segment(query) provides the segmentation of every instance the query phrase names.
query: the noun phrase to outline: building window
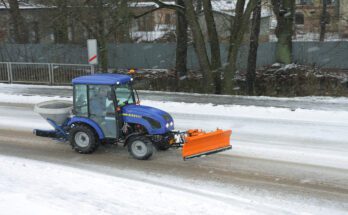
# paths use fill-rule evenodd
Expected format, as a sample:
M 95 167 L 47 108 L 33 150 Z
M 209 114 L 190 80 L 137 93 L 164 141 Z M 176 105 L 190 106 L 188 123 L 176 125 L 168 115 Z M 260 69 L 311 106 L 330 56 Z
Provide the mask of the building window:
M 295 23 L 298 25 L 304 25 L 304 14 L 301 12 L 296 12 L 295 15 Z
M 40 42 L 39 29 L 39 23 L 37 21 L 33 21 L 35 22 L 32 22 L 30 32 L 30 41 L 33 43 L 38 43 Z
M 313 4 L 313 0 L 296 0 L 296 4 L 299 5 L 312 5 Z
M 171 24 L 171 18 L 170 14 L 165 14 L 165 24 Z
M 336 0 L 326 0 L 327 5 L 335 5 L 336 4 Z M 324 0 L 322 0 L 322 1 L 323 1 Z

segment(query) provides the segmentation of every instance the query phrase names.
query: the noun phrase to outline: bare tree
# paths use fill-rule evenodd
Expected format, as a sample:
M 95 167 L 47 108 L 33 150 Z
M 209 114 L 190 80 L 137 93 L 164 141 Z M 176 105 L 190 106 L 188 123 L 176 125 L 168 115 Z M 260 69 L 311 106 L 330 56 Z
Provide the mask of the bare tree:
M 326 25 L 328 21 L 328 17 L 327 4 L 327 0 L 322 0 L 322 11 L 320 19 L 320 36 L 319 41 L 323 42 L 325 39 L 326 29 Z
M 68 35 L 68 1 L 66 0 L 54 0 L 54 4 L 56 7 L 55 15 L 52 21 L 54 33 L 54 37 L 55 43 L 68 43 L 69 40 Z
M 130 34 L 130 28 L 132 16 L 131 17 L 131 12 L 128 6 L 128 2 L 124 0 L 122 0 L 119 5 L 120 5 L 120 10 L 118 10 L 119 15 L 118 16 L 121 21 L 122 19 L 122 21 L 119 26 L 117 31 L 115 32 L 117 37 L 118 41 L 123 42 L 130 42 L 131 39 Z
M 196 11 L 195 4 L 193 0 L 182 0 L 182 4 L 174 4 L 168 4 L 160 0 L 152 1 L 158 4 L 158 8 L 151 10 L 145 13 L 150 13 L 160 8 L 165 8 L 175 10 L 186 18 L 186 21 L 192 33 L 193 41 L 195 50 L 202 73 L 203 77 L 204 88 L 205 92 L 209 93 L 216 92 L 218 88 L 215 82 L 219 82 L 219 78 L 220 76 L 218 72 L 213 73 L 213 71 L 208 54 L 206 45 L 205 41 L 200 24 L 199 24 Z M 210 1 L 201 2 L 205 5 L 206 12 L 209 22 L 208 26 L 210 34 L 209 35 L 210 41 L 214 40 L 212 48 L 215 54 L 219 49 L 218 44 L 217 34 Z M 185 53 L 184 57 L 180 56 L 179 58 L 177 57 L 176 68 L 181 68 L 185 64 L 186 66 L 186 59 L 187 47 L 183 46 L 179 46 L 180 50 L 177 49 L 177 56 L 182 53 L 186 52 Z M 221 64 L 220 50 L 217 52 L 220 53 L 213 56 L 214 60 L 214 67 L 218 68 Z M 180 34 L 184 34 L 184 30 L 178 28 L 177 31 L 178 35 Z
M 211 0 L 203 0 L 203 9 L 207 28 L 210 47 L 211 55 L 211 68 L 213 71 L 214 82 L 215 88 L 215 93 L 220 95 L 221 91 L 221 61 L 220 46 L 219 39 L 217 31 L 216 24 L 214 19 L 214 15 L 212 7 Z
M 231 24 L 232 28 L 231 30 L 229 50 L 228 57 L 228 63 L 224 71 L 224 81 L 223 83 L 224 93 L 230 94 L 233 93 L 235 84 L 235 79 L 234 81 L 235 76 L 237 60 L 238 52 L 244 37 L 245 33 L 248 28 L 249 24 L 249 20 L 252 12 L 256 6 L 258 0 L 249 0 L 249 1 L 246 7 L 245 6 L 246 0 L 238 0 L 236 4 L 235 16 L 234 19 L 231 19 Z
M 180 76 L 185 76 L 187 73 L 187 51 L 188 35 L 187 30 L 188 32 L 188 25 L 186 19 L 185 13 L 183 13 L 177 10 L 176 13 L 177 20 L 176 31 L 176 36 L 177 40 L 176 47 L 176 71 L 179 77 Z M 176 0 L 176 4 L 183 7 L 184 9 L 185 5 L 185 4 L 183 0 Z
M 192 32 L 192 33 L 194 44 L 195 49 L 203 76 L 203 83 L 205 87 L 204 89 L 206 93 L 210 93 L 214 91 L 214 85 L 211 66 L 206 48 L 204 37 L 202 33 L 201 27 L 200 27 L 192 0 L 185 0 L 185 2 L 186 18 Z
M 276 60 L 280 63 L 288 64 L 292 62 L 292 37 L 294 29 L 293 27 L 294 23 L 295 4 L 295 0 L 272 0 L 273 10 L 277 20 L 277 26 L 275 32 L 278 40 L 276 47 Z
M 15 42 L 18 43 L 22 44 L 30 42 L 29 41 L 29 34 L 28 30 L 27 25 L 25 22 L 25 20 L 21 14 L 18 1 L 16 0 L 8 0 L 9 6 L 10 6 L 9 10 L 10 14 L 10 22 L 12 26 L 13 33 Z
M 261 21 L 261 0 L 258 0 L 258 4 L 257 5 L 254 9 L 252 17 L 251 31 L 250 38 L 250 43 L 248 59 L 247 72 L 246 77 L 247 87 L 247 91 L 249 95 L 254 95 L 255 91 L 256 65 L 257 67 L 257 53 L 259 42 L 260 27 Z
M 128 5 L 126 0 L 108 0 L 102 1 L 82 0 L 80 1 L 75 1 L 71 3 L 70 17 L 76 22 L 83 26 L 87 31 L 90 37 L 97 39 L 99 48 L 99 56 L 100 66 L 103 71 L 107 71 L 108 67 L 108 55 L 107 44 L 110 38 L 114 37 L 115 32 L 123 25 L 129 22 L 127 16 L 123 12 L 128 10 Z

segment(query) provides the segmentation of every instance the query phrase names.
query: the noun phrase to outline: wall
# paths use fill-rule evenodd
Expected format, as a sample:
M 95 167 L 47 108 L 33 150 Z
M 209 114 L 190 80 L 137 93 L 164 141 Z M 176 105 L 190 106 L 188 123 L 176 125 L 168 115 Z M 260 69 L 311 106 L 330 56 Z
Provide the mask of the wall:
M 149 68 L 170 69 L 174 68 L 175 62 L 175 43 L 141 43 L 137 44 L 109 44 L 109 68 Z M 33 62 L 56 63 L 66 63 L 83 64 L 87 63 L 87 52 L 86 48 L 78 45 L 31 44 L 27 45 L 4 44 L 0 45 L 0 62 Z M 348 69 L 348 42 L 294 42 L 293 48 L 294 62 L 301 64 L 312 65 L 314 64 L 324 68 L 331 68 Z M 275 43 L 261 43 L 258 52 L 257 66 L 263 66 L 275 63 Z M 239 54 L 238 65 L 240 69 L 245 69 L 247 65 L 248 46 L 243 46 Z M 199 69 L 197 60 L 192 46 L 190 46 L 188 56 L 188 67 L 192 69 Z M 222 58 L 226 60 L 228 47 L 227 45 L 221 45 Z

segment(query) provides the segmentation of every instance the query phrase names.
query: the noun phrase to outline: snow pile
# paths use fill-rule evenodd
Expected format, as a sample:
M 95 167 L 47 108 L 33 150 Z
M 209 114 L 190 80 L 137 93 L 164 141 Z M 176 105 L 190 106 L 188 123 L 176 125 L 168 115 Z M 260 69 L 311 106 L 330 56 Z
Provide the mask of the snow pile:
M 73 99 L 71 98 L 62 97 L 56 96 L 49 97 L 37 96 L 31 96 L 33 95 L 28 96 L 22 95 L 11 95 L 3 93 L 0 93 L 0 102 L 3 103 L 11 103 L 30 104 L 34 104 L 46 101 L 55 100 L 67 100 L 71 101 Z
M 52 215 L 73 214 L 129 214 L 199 214 L 232 214 L 248 214 L 252 213 L 246 205 L 241 206 L 217 200 L 207 196 L 199 195 L 149 183 L 118 177 L 114 177 L 73 168 L 56 165 L 24 159 L 10 157 L 0 156 L 0 203 L 1 213 L 9 215 L 28 214 L 44 215 L 48 214 Z
M 132 39 L 136 40 L 137 42 L 148 41 L 153 41 L 158 39 L 164 36 L 166 32 L 167 31 L 134 31 L 136 32 L 132 32 Z
M 327 123 L 332 122 L 336 122 L 341 123 L 348 122 L 348 112 L 344 111 L 331 111 L 311 110 L 303 109 L 291 110 L 287 108 L 263 107 L 250 106 L 230 105 L 199 104 L 195 103 L 164 102 L 156 101 L 142 100 L 140 104 L 159 108 L 171 113 L 199 114 L 204 115 L 210 115 L 227 117 L 230 116 L 235 116 L 247 118 L 272 119 L 285 120 L 306 121 L 323 122 Z

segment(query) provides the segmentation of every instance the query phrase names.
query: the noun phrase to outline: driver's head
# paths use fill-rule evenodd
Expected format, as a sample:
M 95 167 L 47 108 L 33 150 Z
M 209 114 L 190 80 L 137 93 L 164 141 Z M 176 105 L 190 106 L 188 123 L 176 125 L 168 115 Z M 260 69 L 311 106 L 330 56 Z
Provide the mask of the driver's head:
M 107 97 L 107 93 L 108 91 L 106 87 L 99 87 L 99 95 L 106 98 Z

